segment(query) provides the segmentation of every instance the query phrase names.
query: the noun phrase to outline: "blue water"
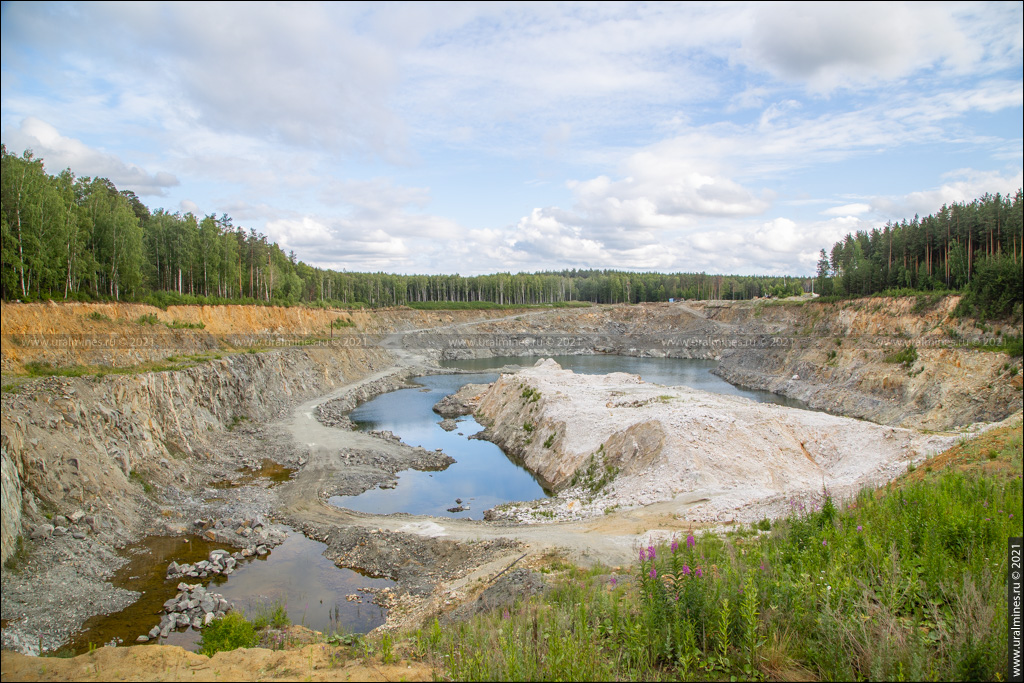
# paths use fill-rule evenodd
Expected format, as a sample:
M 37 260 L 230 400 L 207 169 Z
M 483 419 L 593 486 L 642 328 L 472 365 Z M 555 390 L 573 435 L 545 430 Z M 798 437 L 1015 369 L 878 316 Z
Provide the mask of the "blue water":
M 468 383 L 490 383 L 498 377 L 496 373 L 481 374 L 441 375 L 416 378 L 422 388 L 403 389 L 379 396 L 350 412 L 350 418 L 364 430 L 390 430 L 408 444 L 432 450 L 439 447 L 458 461 L 443 471 L 429 472 L 407 470 L 397 474 L 398 484 L 395 489 L 373 489 L 356 496 L 335 496 L 328 501 L 334 505 L 368 513 L 383 514 L 398 512 L 436 516 L 481 519 L 484 510 L 509 501 L 534 500 L 547 494 L 530 473 L 507 458 L 500 448 L 489 442 L 467 438 L 483 429 L 470 415 L 459 419 L 456 431 L 446 432 L 440 428 L 441 417 L 431 410 L 436 402 Z M 448 508 L 456 506 L 456 498 L 470 511 L 451 513 Z
M 407 513 L 421 515 L 481 519 L 483 511 L 505 502 L 533 500 L 548 495 L 527 470 L 512 462 L 496 445 L 486 441 L 467 439 L 483 428 L 470 415 L 459 419 L 457 431 L 446 432 L 440 428 L 441 417 L 432 411 L 432 405 L 468 383 L 489 383 L 497 378 L 496 369 L 510 362 L 532 365 L 537 359 L 488 358 L 484 359 L 442 361 L 442 366 L 460 370 L 489 371 L 473 374 L 439 375 L 416 378 L 421 387 L 395 391 L 376 397 L 351 412 L 350 417 L 363 430 L 391 430 L 406 443 L 431 450 L 440 448 L 458 461 L 445 470 L 437 472 L 404 471 L 397 475 L 398 485 L 393 489 L 373 489 L 356 496 L 334 496 L 329 501 L 334 505 L 372 514 Z M 715 361 L 594 355 L 590 356 L 554 356 L 561 366 L 583 374 L 604 374 L 612 372 L 627 372 L 640 375 L 645 381 L 668 386 L 681 385 L 716 393 L 742 396 L 756 401 L 805 408 L 804 403 L 766 392 L 749 390 L 733 386 L 710 372 L 716 365 Z M 453 513 L 447 509 L 455 506 L 456 498 L 470 507 L 469 511 Z
M 714 393 L 741 396 L 758 402 L 778 404 L 807 410 L 806 403 L 766 391 L 753 390 L 735 386 L 710 373 L 717 365 L 717 361 L 688 359 L 631 357 L 612 355 L 569 355 L 565 356 L 550 356 L 562 367 L 580 374 L 605 374 L 613 372 L 625 372 L 639 375 L 646 382 L 668 386 L 684 386 Z M 440 361 L 443 367 L 462 370 L 481 371 L 499 368 L 506 364 L 533 365 L 539 358 L 526 357 L 522 358 L 493 358 Z

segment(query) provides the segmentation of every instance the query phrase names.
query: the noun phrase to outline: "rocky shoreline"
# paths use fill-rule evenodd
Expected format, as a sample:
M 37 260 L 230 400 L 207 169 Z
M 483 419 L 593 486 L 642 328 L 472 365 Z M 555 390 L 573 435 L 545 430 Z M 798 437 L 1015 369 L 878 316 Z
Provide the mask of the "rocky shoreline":
M 550 411 L 564 398 L 578 399 L 577 392 L 512 379 L 487 406 L 487 385 L 468 386 L 437 404 L 446 426 L 457 428 L 457 417 L 482 410 L 493 422 L 487 434 L 559 490 L 555 498 L 506 505 L 486 513 L 489 523 L 360 514 L 328 506 L 327 498 L 393 485 L 400 470 L 444 468 L 451 459 L 444 453 L 408 447 L 389 435 L 354 432 L 347 411 L 374 395 L 406 386 L 409 375 L 440 371 L 407 351 L 319 351 L 301 348 L 231 356 L 174 372 L 87 378 L 54 377 L 25 383 L 19 393 L 3 395 L 3 543 L 6 561 L 2 578 L 4 647 L 30 653 L 57 650 L 92 615 L 118 611 L 138 597 L 107 582 L 126 561 L 118 549 L 146 535 L 200 536 L 235 549 L 228 556 L 176 565 L 182 584 L 207 581 L 282 541 L 279 522 L 329 546 L 326 555 L 336 563 L 399 582 L 379 599 L 391 606 L 389 628 L 407 619 L 450 609 L 478 568 L 494 564 L 492 576 L 521 554 L 551 547 L 573 548 L 579 557 L 626 558 L 636 532 L 580 536 L 582 525 L 613 518 L 621 510 L 671 504 L 688 523 L 715 523 L 785 510 L 787 491 L 761 492 L 763 505 L 752 508 L 738 472 L 700 473 L 712 454 L 739 468 L 739 453 L 761 453 L 756 442 L 737 448 L 738 418 L 717 403 L 679 425 L 657 426 L 656 414 L 606 434 L 598 427 L 629 412 L 634 417 L 684 404 L 701 408 L 700 399 L 628 382 L 598 400 L 596 423 L 578 409 L 560 415 Z M 923 353 L 915 375 L 850 348 L 840 350 L 830 366 L 825 349 L 803 349 L 745 361 L 730 352 L 723 354 L 722 372 L 730 379 L 754 378 L 758 365 L 775 391 L 795 393 L 851 378 L 866 400 L 901 406 L 893 421 L 913 419 L 914 409 L 931 420 L 946 411 L 957 420 L 1012 410 L 1020 403 L 1019 388 L 998 374 L 1004 359 L 967 351 Z M 738 329 L 803 329 L 799 311 L 726 305 L 616 307 L 509 315 L 478 324 L 490 334 L 542 327 L 618 334 L 640 324 L 653 336 L 679 329 L 711 334 Z M 873 325 L 883 332 L 905 327 L 878 314 L 862 323 L 843 308 L 832 325 L 837 336 Z M 780 434 L 801 459 L 803 445 L 819 468 L 862 482 L 802 439 Z M 270 482 L 252 469 L 264 459 L 295 470 L 283 483 Z M 681 469 L 661 459 L 679 433 L 678 450 L 698 458 Z M 918 457 L 907 452 L 866 477 L 880 480 Z M 204 621 L 217 611 L 174 612 L 174 628 Z M 820 490 L 820 472 L 799 475 Z M 184 605 L 196 589 L 182 590 L 173 605 Z M 707 491 L 706 501 L 682 496 L 684 491 Z M 780 423 L 772 414 L 759 419 L 762 426 Z M 884 428 L 871 424 L 884 447 Z M 547 452 L 560 454 L 560 463 L 548 462 Z M 604 482 L 608 465 L 619 470 Z M 510 410 L 500 421 L 500 403 Z

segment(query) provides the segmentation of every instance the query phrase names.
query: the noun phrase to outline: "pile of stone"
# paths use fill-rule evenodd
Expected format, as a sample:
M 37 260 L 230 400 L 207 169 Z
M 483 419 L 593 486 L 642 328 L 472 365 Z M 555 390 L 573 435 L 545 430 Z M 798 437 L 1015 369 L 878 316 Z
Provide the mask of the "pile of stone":
M 210 552 L 208 560 L 203 560 L 194 564 L 171 562 L 167 570 L 167 579 L 173 579 L 182 577 L 205 578 L 211 575 L 231 575 L 241 559 L 257 554 L 265 555 L 270 551 L 263 546 L 258 546 L 256 550 L 245 549 L 233 554 L 226 550 L 218 549 Z M 260 553 L 258 548 L 264 548 L 264 552 Z
M 351 409 L 348 404 L 337 401 L 332 401 L 319 405 L 316 409 L 316 418 L 322 424 L 329 427 L 335 427 L 351 431 L 356 429 L 355 425 L 348 416 L 348 413 Z
M 284 531 L 271 528 L 261 514 L 253 518 L 235 519 L 226 518 L 217 520 L 197 519 L 193 524 L 200 535 L 209 541 L 243 548 L 251 551 L 244 558 L 254 554 L 265 555 L 272 548 L 284 542 L 287 535 Z
M 159 625 L 153 627 L 147 634 L 137 637 L 137 642 L 145 642 L 159 637 L 166 638 L 173 630 L 190 627 L 197 630 L 202 629 L 215 619 L 223 617 L 233 606 L 222 595 L 210 592 L 200 584 L 183 583 L 178 584 L 179 593 L 164 603 L 164 612 Z
M 103 529 L 111 529 L 111 522 L 97 515 L 89 514 L 79 510 L 65 516 L 61 515 L 54 516 L 50 523 L 44 523 L 33 526 L 28 536 L 33 540 L 44 540 L 51 537 L 60 537 L 69 535 L 76 539 L 85 539 L 88 533 L 96 533 Z

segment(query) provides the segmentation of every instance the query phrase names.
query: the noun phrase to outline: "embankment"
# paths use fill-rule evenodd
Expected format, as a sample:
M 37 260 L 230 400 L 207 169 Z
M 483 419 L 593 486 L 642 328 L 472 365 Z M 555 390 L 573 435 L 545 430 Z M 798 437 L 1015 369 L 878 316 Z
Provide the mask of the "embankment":
M 837 495 L 851 495 L 863 486 L 886 483 L 914 463 L 955 443 L 956 437 L 931 435 L 827 414 L 752 402 L 747 399 L 646 383 L 637 376 L 619 372 L 601 376 L 575 374 L 549 359 L 514 374 L 503 374 L 481 398 L 476 415 L 487 427 L 487 436 L 556 489 L 574 487 L 581 511 L 599 515 L 609 508 L 642 506 L 678 498 L 689 521 L 753 520 L 786 512 L 777 508 L 791 497 L 804 500 L 825 488 Z
M 93 521 L 87 532 L 114 543 L 155 511 L 147 490 L 189 489 L 224 431 L 242 419 L 261 423 L 278 417 L 294 401 L 324 394 L 391 361 L 387 352 L 371 349 L 339 351 L 308 348 L 234 354 L 181 370 L 94 378 L 51 377 L 24 385 L 19 393 L 4 393 L 1 448 L 5 496 L 2 517 L 4 561 L 13 553 L 25 520 L 25 534 L 46 537 L 61 520 L 85 512 Z
M 985 351 L 976 347 L 1021 334 L 1020 326 L 1009 321 L 983 323 L 953 316 L 959 297 L 872 298 L 825 304 L 811 299 L 779 301 L 719 301 L 624 305 L 550 311 L 545 316 L 484 322 L 472 330 L 485 338 L 466 336 L 462 344 L 450 344 L 445 357 L 528 356 L 593 353 L 720 360 L 716 373 L 731 383 L 802 400 L 813 408 L 889 425 L 944 430 L 973 423 L 1001 420 L 1022 408 L 1021 360 L 1002 353 Z M 905 362 L 892 358 L 898 351 L 912 348 L 912 360 Z

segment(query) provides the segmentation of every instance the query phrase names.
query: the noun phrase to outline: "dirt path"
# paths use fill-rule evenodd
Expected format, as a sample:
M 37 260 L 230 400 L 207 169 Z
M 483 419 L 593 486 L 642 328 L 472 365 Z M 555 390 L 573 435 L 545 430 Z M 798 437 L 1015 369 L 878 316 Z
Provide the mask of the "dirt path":
M 693 527 L 682 520 L 684 510 L 693 503 L 682 498 L 634 510 L 614 512 L 598 519 L 529 525 L 411 515 L 372 515 L 338 508 L 326 502 L 341 481 L 361 477 L 361 464 L 351 464 L 361 456 L 391 459 L 395 462 L 414 462 L 410 447 L 361 432 L 326 426 L 317 420 L 317 406 L 355 393 L 373 384 L 391 381 L 398 384 L 410 376 L 437 369 L 413 351 L 391 348 L 395 363 L 329 394 L 296 406 L 289 417 L 267 430 L 278 433 L 308 459 L 305 465 L 291 481 L 277 488 L 279 515 L 295 528 L 301 528 L 309 536 L 343 545 L 337 538 L 370 533 L 387 533 L 387 543 L 412 546 L 429 540 L 454 541 L 470 549 L 485 541 L 508 541 L 495 553 L 481 554 L 475 571 L 462 572 L 463 576 L 477 577 L 496 572 L 520 556 L 543 555 L 553 550 L 581 564 L 627 565 L 636 556 L 636 548 L 652 530 L 679 533 Z M 437 585 L 438 590 L 452 590 L 466 579 Z M 463 323 L 441 331 L 474 324 Z M 391 335 L 400 343 L 401 334 Z

